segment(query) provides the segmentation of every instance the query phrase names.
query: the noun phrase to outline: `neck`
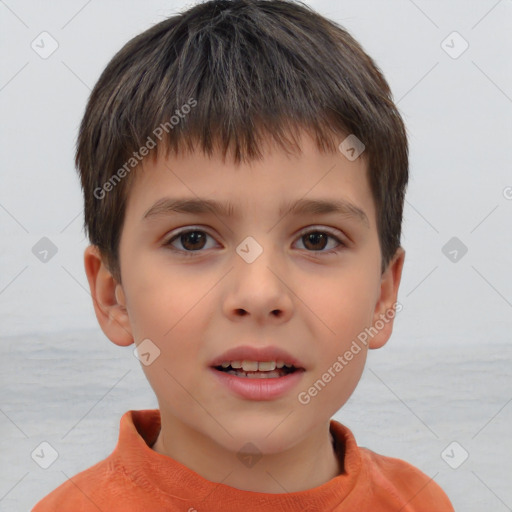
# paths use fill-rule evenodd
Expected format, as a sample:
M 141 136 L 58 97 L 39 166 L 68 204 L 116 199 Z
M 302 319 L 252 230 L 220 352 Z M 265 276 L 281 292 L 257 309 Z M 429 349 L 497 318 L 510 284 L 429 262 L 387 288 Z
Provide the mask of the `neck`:
M 334 448 L 332 436 L 329 431 L 329 422 L 313 431 L 291 448 L 279 453 L 251 455 L 245 455 L 227 450 L 210 438 L 184 424 L 175 418 L 162 413 L 162 425 L 160 433 L 152 448 L 157 452 L 172 458 L 211 482 L 222 483 L 237 489 L 255 492 L 275 494 L 305 491 L 320 486 L 344 472 Z

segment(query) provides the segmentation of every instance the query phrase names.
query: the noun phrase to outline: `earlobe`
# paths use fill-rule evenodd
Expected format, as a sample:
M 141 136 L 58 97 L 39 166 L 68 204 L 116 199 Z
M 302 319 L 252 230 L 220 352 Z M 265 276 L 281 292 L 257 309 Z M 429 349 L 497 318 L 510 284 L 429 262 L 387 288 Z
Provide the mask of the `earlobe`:
M 126 307 L 125 295 L 121 285 L 114 278 L 104 263 L 103 259 L 97 246 L 91 245 L 85 249 L 84 256 L 84 264 L 96 316 L 101 328 L 107 337 L 114 343 L 121 346 L 128 346 L 134 342 L 128 314 Z
M 380 295 L 375 308 L 373 320 L 372 331 L 374 335 L 370 338 L 369 349 L 375 349 L 380 348 L 387 342 L 391 335 L 395 316 L 402 308 L 397 299 L 405 256 L 405 252 L 403 248 L 399 247 L 389 264 L 381 279 Z

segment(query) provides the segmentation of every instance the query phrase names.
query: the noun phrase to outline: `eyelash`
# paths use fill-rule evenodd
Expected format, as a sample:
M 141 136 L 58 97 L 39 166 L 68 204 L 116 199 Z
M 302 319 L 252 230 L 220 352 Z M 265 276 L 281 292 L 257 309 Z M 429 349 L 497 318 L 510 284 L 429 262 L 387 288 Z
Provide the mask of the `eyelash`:
M 175 252 L 187 257 L 194 257 L 198 253 L 204 252 L 204 250 L 199 250 L 193 251 L 177 249 L 171 245 L 174 240 L 179 239 L 179 237 L 185 234 L 193 232 L 199 232 L 204 233 L 212 238 L 215 238 L 204 230 L 197 228 L 186 228 L 174 234 L 174 236 L 164 243 L 164 246 Z M 311 253 L 319 253 L 323 255 L 330 254 L 335 254 L 346 248 L 346 244 L 337 237 L 333 235 L 330 231 L 318 229 L 310 229 L 300 233 L 297 238 L 298 241 L 307 234 L 316 233 L 324 234 L 328 236 L 328 238 L 334 239 L 339 245 L 337 248 L 328 250 L 312 251 L 305 250 Z

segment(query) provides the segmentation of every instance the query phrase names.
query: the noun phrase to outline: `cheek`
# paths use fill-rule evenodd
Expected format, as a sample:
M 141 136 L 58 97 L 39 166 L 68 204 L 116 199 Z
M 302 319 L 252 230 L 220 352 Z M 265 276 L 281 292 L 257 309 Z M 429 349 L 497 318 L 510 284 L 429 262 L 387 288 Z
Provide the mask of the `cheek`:
M 132 265 L 135 269 L 126 285 L 126 292 L 130 299 L 127 303 L 128 311 L 136 339 L 141 339 L 152 336 L 165 342 L 186 326 L 193 329 L 193 324 L 190 319 L 196 310 L 201 309 L 200 303 L 216 282 L 211 276 L 199 274 L 197 269 L 188 271 L 183 267 L 179 269 L 169 264 L 151 261 L 144 264 Z
M 150 286 L 148 280 L 144 288 L 133 288 L 137 298 L 132 302 L 130 314 L 135 339 L 139 342 L 149 338 L 158 349 L 158 356 L 150 365 L 141 365 L 147 379 L 159 400 L 165 400 L 165 407 L 178 416 L 192 406 L 190 395 L 187 390 L 197 389 L 196 380 L 199 372 L 190 369 L 198 365 L 200 349 L 202 329 L 198 316 L 200 309 L 198 305 L 200 298 L 195 292 L 181 293 L 178 287 L 167 287 L 162 279 L 154 286 Z
M 178 271 L 168 266 L 153 265 L 133 266 L 144 270 L 132 273 L 126 283 L 127 307 L 134 337 L 137 343 L 149 338 L 157 347 L 160 353 L 155 363 L 143 368 L 151 383 L 157 385 L 157 381 L 164 385 L 169 386 L 169 376 L 166 370 L 178 379 L 186 373 L 186 368 L 190 368 L 192 361 L 197 364 L 197 357 L 204 334 L 205 310 L 212 307 L 212 296 L 209 292 L 217 281 L 210 276 L 202 275 L 195 270 L 193 275 L 186 271 Z
M 371 324 L 377 297 L 378 286 L 376 282 L 364 268 L 351 268 L 342 269 L 336 273 L 331 272 L 304 284 L 297 295 L 304 298 L 298 307 L 304 310 L 305 318 L 309 319 L 311 331 L 316 333 L 320 338 L 326 340 L 330 346 L 336 345 L 341 351 L 343 344 L 350 340 Z
M 324 364 L 318 364 L 311 372 L 310 378 L 302 387 L 297 398 L 300 408 L 305 407 L 310 417 L 319 417 L 325 415 L 332 416 L 346 403 L 356 388 L 364 369 L 368 349 L 363 345 L 339 343 L 326 359 Z
M 376 282 L 364 268 L 359 269 L 352 267 L 340 270 L 334 279 L 332 274 L 326 278 L 323 286 L 318 280 L 303 288 L 303 293 L 307 293 L 308 316 L 310 323 L 310 330 L 314 335 L 314 342 L 317 347 L 317 358 L 315 367 L 311 369 L 310 378 L 302 390 L 306 393 L 304 401 L 310 400 L 311 408 L 317 410 L 319 415 L 323 410 L 333 414 L 346 403 L 359 382 L 366 360 L 368 347 L 357 338 L 365 329 L 371 325 L 376 298 Z

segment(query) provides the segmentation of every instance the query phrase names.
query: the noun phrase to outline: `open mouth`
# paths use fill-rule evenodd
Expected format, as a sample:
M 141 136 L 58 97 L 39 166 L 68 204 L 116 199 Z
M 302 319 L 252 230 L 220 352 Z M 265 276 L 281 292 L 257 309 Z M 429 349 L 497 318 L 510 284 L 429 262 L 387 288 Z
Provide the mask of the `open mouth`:
M 230 358 L 239 354 L 239 349 L 238 354 L 234 351 L 229 352 L 213 361 L 209 366 L 218 383 L 239 398 L 246 400 L 262 401 L 275 400 L 288 394 L 298 386 L 305 370 L 300 362 L 282 351 L 274 350 L 272 354 L 258 354 L 253 351 L 255 359 Z M 276 359 L 267 358 L 268 355 L 275 355 Z M 262 360 L 257 360 L 259 355 Z
M 230 364 L 226 365 L 213 366 L 216 370 L 239 377 L 246 378 L 261 379 L 280 378 L 300 370 L 292 365 L 288 366 L 283 365 L 280 369 L 274 365 L 275 368 L 267 370 L 259 368 L 256 370 L 244 370 L 241 364 L 235 364 L 234 367 Z

